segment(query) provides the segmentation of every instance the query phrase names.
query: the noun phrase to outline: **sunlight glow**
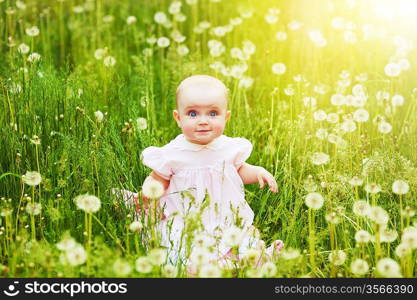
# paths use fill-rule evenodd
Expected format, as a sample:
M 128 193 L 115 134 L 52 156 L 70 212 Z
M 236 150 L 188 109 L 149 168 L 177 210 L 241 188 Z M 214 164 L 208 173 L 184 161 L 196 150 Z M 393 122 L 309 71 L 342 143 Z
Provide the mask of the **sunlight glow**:
M 417 11 L 417 0 L 373 0 L 374 13 L 379 17 L 384 19 L 401 18 L 407 18 L 407 21 L 416 21 Z

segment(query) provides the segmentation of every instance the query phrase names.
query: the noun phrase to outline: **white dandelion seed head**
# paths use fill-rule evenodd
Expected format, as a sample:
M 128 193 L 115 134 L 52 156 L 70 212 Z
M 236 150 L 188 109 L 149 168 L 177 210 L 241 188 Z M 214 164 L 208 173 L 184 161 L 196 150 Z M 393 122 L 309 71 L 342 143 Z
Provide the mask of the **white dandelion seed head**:
M 69 264 L 73 266 L 81 265 L 85 263 L 87 259 L 87 254 L 85 250 L 82 245 L 78 244 L 76 246 L 66 251 L 66 259 Z
M 295 95 L 295 90 L 290 83 L 284 90 L 284 92 L 287 96 L 291 96 Z
M 134 16 L 128 16 L 126 20 L 126 23 L 129 25 L 131 25 L 137 22 L 137 18 Z
M 346 120 L 340 125 L 342 130 L 346 132 L 353 132 L 355 131 L 357 127 L 355 121 L 353 120 Z
M 107 50 L 106 49 L 102 49 L 100 48 L 101 49 L 96 49 L 94 53 L 94 55 L 95 59 L 99 60 L 103 59 L 103 57 L 107 54 Z
M 327 122 L 334 124 L 339 122 L 339 115 L 336 113 L 330 113 L 328 114 L 327 115 L 327 119 L 326 117 Z
M 180 13 L 182 4 L 182 2 L 178 1 L 173 1 L 170 5 L 168 9 L 168 12 L 173 15 L 175 15 L 179 13 Z
M 129 226 L 129 230 L 133 232 L 140 232 L 138 231 L 142 230 L 143 226 L 141 222 L 139 221 L 136 221 L 132 222 Z
M 359 275 L 363 275 L 367 273 L 369 270 L 369 266 L 367 262 L 365 260 L 361 259 L 355 259 L 351 264 L 350 268 L 351 268 L 352 273 Z
M 239 228 L 235 226 L 232 226 L 224 230 L 222 239 L 225 244 L 230 247 L 234 247 L 239 246 L 243 237 L 243 231 Z
M 240 88 L 247 89 L 251 87 L 253 85 L 254 79 L 250 77 L 244 76 L 239 80 L 239 85 L 238 85 Z
M 156 12 L 154 15 L 154 21 L 159 24 L 163 24 L 167 22 L 168 20 L 168 19 L 165 13 L 163 12 Z
M 256 46 L 253 42 L 249 40 L 245 40 L 244 42 L 243 40 L 243 50 L 244 54 L 248 55 L 249 56 L 253 55 L 256 51 Z
M 341 220 L 340 219 L 340 218 L 337 213 L 333 211 L 334 212 L 331 212 L 325 215 L 325 218 L 328 223 L 335 224 L 339 224 Z
M 356 81 L 360 82 L 364 82 L 368 80 L 368 74 L 364 72 L 359 74 L 355 77 L 355 78 Z
M 277 75 L 282 75 L 286 72 L 286 68 L 285 64 L 281 63 L 274 63 L 272 66 L 272 72 Z
M 387 224 L 389 220 L 389 216 L 387 212 L 381 207 L 377 206 L 372 206 L 367 216 L 370 220 L 380 225 L 385 225 Z
M 330 101 L 331 99 L 331 104 L 335 106 L 340 106 L 345 104 L 346 102 L 346 97 L 344 95 L 338 94 L 334 94 L 333 96 L 332 94 Z
M 361 177 L 355 176 L 351 178 L 349 182 L 349 184 L 351 184 L 353 186 L 361 186 L 363 183 L 363 179 L 359 178 Z
M 384 70 L 385 74 L 390 77 L 398 77 L 400 75 L 401 71 L 401 67 L 396 63 L 389 63 L 385 66 Z
M 42 180 L 41 174 L 35 171 L 27 171 L 23 176 L 22 174 L 22 179 L 23 183 L 31 186 L 35 186 L 39 185 Z
M 174 20 L 178 22 L 185 22 L 187 20 L 187 16 L 185 14 L 181 13 L 178 13 L 174 15 Z
M 157 42 L 157 38 L 154 36 L 150 36 L 152 37 L 148 37 L 146 40 L 147 43 L 151 45 L 155 44 Z
M 147 129 L 147 120 L 144 118 L 140 117 L 136 119 L 136 124 L 139 130 L 143 130 Z
M 297 20 L 293 20 L 287 25 L 290 30 L 295 31 L 300 29 L 303 25 L 303 23 Z
M 345 252 L 342 250 L 334 250 L 330 252 L 329 257 L 329 261 L 333 264 L 337 266 L 343 265 L 345 261 L 347 256 Z
M 369 114 L 367 110 L 362 108 L 358 108 L 353 114 L 353 118 L 356 122 L 360 122 L 361 123 L 365 122 L 369 120 Z
M 400 106 L 404 105 L 404 97 L 401 95 L 397 95 L 399 94 L 392 96 L 392 101 L 391 101 L 393 106 Z
M 365 230 L 360 230 L 355 233 L 355 241 L 358 243 L 367 243 L 371 240 L 371 236 L 369 232 Z
M 380 240 L 381 242 L 390 243 L 394 242 L 398 237 L 398 235 L 397 231 L 393 230 L 389 230 L 385 228 L 384 228 L 380 230 Z
M 181 56 L 186 56 L 189 52 L 189 48 L 185 45 L 179 45 L 177 48 L 177 54 Z
M 275 36 L 278 41 L 283 41 L 287 40 L 288 36 L 288 34 L 286 32 L 280 31 L 278 32 L 277 32 Z
M 265 262 L 261 267 L 261 275 L 264 277 L 271 277 L 275 276 L 277 272 L 277 268 L 276 265 L 272 262 Z
M 258 249 L 249 248 L 245 253 L 244 252 L 243 259 L 247 261 L 251 264 L 256 264 L 259 260 L 261 256 L 261 251 Z
M 204 278 L 216 278 L 221 277 L 222 273 L 220 268 L 216 265 L 212 264 L 206 264 L 202 266 L 199 272 L 199 277 Z
M 312 164 L 316 165 L 320 165 L 329 163 L 330 158 L 328 154 L 321 152 L 316 152 L 311 156 L 311 160 Z
M 316 108 L 315 107 L 317 103 L 317 99 L 314 97 L 310 97 L 308 96 L 303 98 L 303 102 L 304 106 L 314 109 L 312 108 Z
M 382 121 L 378 123 L 378 130 L 380 133 L 387 134 L 391 132 L 392 130 L 392 125 L 385 121 Z
M 137 258 L 135 262 L 135 268 L 137 272 L 146 274 L 152 272 L 153 268 L 153 266 L 149 258 L 145 256 L 143 256 L 138 258 Z
M 242 24 L 243 20 L 239 17 L 235 17 L 237 18 L 231 18 L 230 20 L 230 24 L 233 26 L 237 26 L 241 24 Z
M 190 261 L 194 264 L 200 266 L 208 264 L 210 260 L 210 252 L 204 247 L 195 247 L 192 251 L 190 257 Z
M 112 56 L 106 56 L 103 61 L 104 66 L 109 67 L 113 67 L 116 63 L 116 59 Z
M 26 54 L 30 51 L 30 47 L 27 45 L 23 43 L 19 45 L 18 48 L 18 52 L 22 54 Z
M 113 268 L 114 273 L 118 276 L 120 276 L 124 277 L 130 274 L 132 270 L 132 268 L 130 264 L 126 261 L 122 259 L 117 259 L 113 264 L 112 268 Z
M 150 261 L 153 265 L 159 266 L 165 263 L 167 256 L 167 250 L 159 248 L 155 248 L 155 249 L 150 250 L 148 254 L 148 257 Z
M 98 122 L 102 122 L 104 118 L 104 114 L 100 111 L 95 111 L 97 112 L 94 112 L 95 117 Z
M 101 200 L 95 196 L 94 195 L 84 194 L 85 195 L 80 195 L 75 198 L 74 201 L 78 208 L 88 213 L 92 213 L 96 212 L 100 209 L 101 205 Z
M 85 10 L 85 8 L 83 6 L 79 5 L 75 6 L 74 5 L 73 9 L 72 9 L 75 14 L 80 14 L 84 12 Z
M 38 27 L 37 26 L 34 26 L 27 28 L 25 31 L 28 36 L 34 37 L 39 35 L 39 31 L 40 32 Z
M 30 140 L 32 144 L 39 145 L 41 144 L 41 140 L 37 135 L 33 135 L 33 136 Z
M 39 215 L 41 212 L 42 207 L 40 203 L 28 203 L 26 206 L 26 212 L 30 215 Z
M 362 200 L 357 200 L 359 201 L 355 201 L 353 205 L 353 213 L 358 216 L 365 217 L 370 213 L 371 207 L 366 201 Z
M 383 258 L 378 261 L 378 262 L 376 266 L 376 269 L 379 274 L 385 277 L 401 277 L 400 267 L 398 263 L 394 260 L 390 258 Z
M 411 248 L 407 245 L 402 243 L 398 244 L 398 245 L 395 250 L 395 254 L 400 258 L 402 258 L 408 256 L 410 253 L 411 255 Z
M 163 186 L 160 182 L 156 180 L 151 177 L 147 177 L 143 184 L 142 189 L 143 195 L 148 198 L 153 199 L 159 199 L 163 195 L 165 191 Z
M 313 118 L 317 121 L 322 121 L 326 120 L 327 116 L 326 112 L 322 110 L 318 110 L 313 113 Z
M 67 237 L 63 237 L 56 245 L 59 250 L 64 251 L 68 251 L 72 249 L 76 246 L 78 245 L 78 244 L 75 239 L 69 236 L 65 236 Z
M 274 23 L 278 22 L 279 18 L 278 16 L 274 14 L 269 13 L 264 16 L 265 21 L 269 24 L 276 24 Z
M 316 137 L 322 140 L 326 139 L 328 136 L 328 132 L 326 128 L 318 128 L 315 135 Z
M 215 243 L 215 239 L 205 234 L 199 234 L 195 236 L 193 242 L 196 247 L 200 247 L 205 248 L 213 246 Z
M 161 270 L 163 275 L 166 277 L 170 278 L 174 278 L 176 277 L 178 272 L 176 266 L 175 266 L 171 264 L 167 264 L 163 266 L 162 266 Z
M 316 192 L 312 192 L 312 193 L 307 194 L 305 198 L 305 204 L 311 209 L 316 210 L 320 209 L 323 205 L 324 203 L 324 199 L 322 195 Z
M 412 250 L 417 249 L 417 228 L 413 227 L 408 227 L 404 229 L 402 234 L 401 237 L 401 243 L 405 246 Z
M 380 192 L 381 192 L 381 188 L 378 184 L 374 183 L 370 183 L 365 186 L 365 191 L 372 194 L 376 194 Z
M 282 258 L 286 260 L 290 260 L 298 258 L 300 255 L 300 251 L 299 249 L 289 248 L 286 249 L 284 248 L 281 253 Z
M 356 107 L 361 107 L 365 106 L 366 102 L 368 99 L 368 97 L 366 96 L 353 96 L 351 106 Z M 348 99 L 347 97 L 346 99 Z
M 402 180 L 396 180 L 392 185 L 392 189 L 393 193 L 400 195 L 403 195 L 408 193 L 409 191 L 409 185 L 406 181 Z
M 171 33 L 171 36 L 173 40 L 177 43 L 181 43 L 185 41 L 186 37 L 184 35 L 183 36 L 181 32 L 177 30 L 173 30 Z
M 226 35 L 227 31 L 227 29 L 225 27 L 221 26 L 216 26 L 218 27 L 214 27 L 211 29 L 211 33 L 216 36 L 218 37 L 222 37 Z

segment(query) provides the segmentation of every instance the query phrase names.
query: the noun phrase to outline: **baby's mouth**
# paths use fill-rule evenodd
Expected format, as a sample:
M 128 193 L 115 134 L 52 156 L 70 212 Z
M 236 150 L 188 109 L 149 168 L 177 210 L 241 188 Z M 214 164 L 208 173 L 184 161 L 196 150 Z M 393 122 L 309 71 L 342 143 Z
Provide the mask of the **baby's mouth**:
M 203 132 L 209 132 L 212 130 L 197 130 L 197 132 L 203 133 L 201 132 L 205 133 Z

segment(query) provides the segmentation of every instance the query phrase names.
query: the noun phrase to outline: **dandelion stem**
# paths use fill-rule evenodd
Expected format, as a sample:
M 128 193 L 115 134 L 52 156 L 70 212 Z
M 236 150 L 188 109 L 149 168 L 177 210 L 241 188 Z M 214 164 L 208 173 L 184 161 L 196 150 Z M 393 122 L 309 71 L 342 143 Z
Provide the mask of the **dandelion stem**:
M 314 274 L 315 270 L 315 241 L 314 222 L 314 213 L 311 208 L 308 210 L 309 224 L 309 236 L 310 256 L 310 260 L 311 270 Z
M 35 221 L 33 211 L 31 214 L 30 212 L 31 222 L 31 228 L 32 240 L 34 240 L 36 239 L 35 226 Z M 32 186 L 32 194 L 31 203 L 33 206 L 35 202 L 34 199 L 34 186 Z
M 401 232 L 402 232 L 404 227 L 403 222 L 403 207 L 402 200 L 402 196 L 400 193 L 399 197 L 400 203 L 400 224 Z
M 375 224 L 375 262 L 377 262 L 379 260 L 381 252 L 380 241 L 380 234 L 379 225 L 377 224 Z
M 114 240 L 123 251 L 124 252 L 126 251 L 119 241 L 109 232 L 96 216 L 92 215 L 92 216 L 95 220 L 109 236 Z

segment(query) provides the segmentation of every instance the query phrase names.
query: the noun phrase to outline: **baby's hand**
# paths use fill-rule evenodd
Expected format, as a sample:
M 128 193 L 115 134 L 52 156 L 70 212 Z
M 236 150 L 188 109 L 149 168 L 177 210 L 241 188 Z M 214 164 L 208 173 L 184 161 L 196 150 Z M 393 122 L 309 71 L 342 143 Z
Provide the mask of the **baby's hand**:
M 272 192 L 275 193 L 278 191 L 277 183 L 273 175 L 266 170 L 264 168 L 260 167 L 256 174 L 261 189 L 264 187 L 265 183 L 266 182 L 267 182 Z

